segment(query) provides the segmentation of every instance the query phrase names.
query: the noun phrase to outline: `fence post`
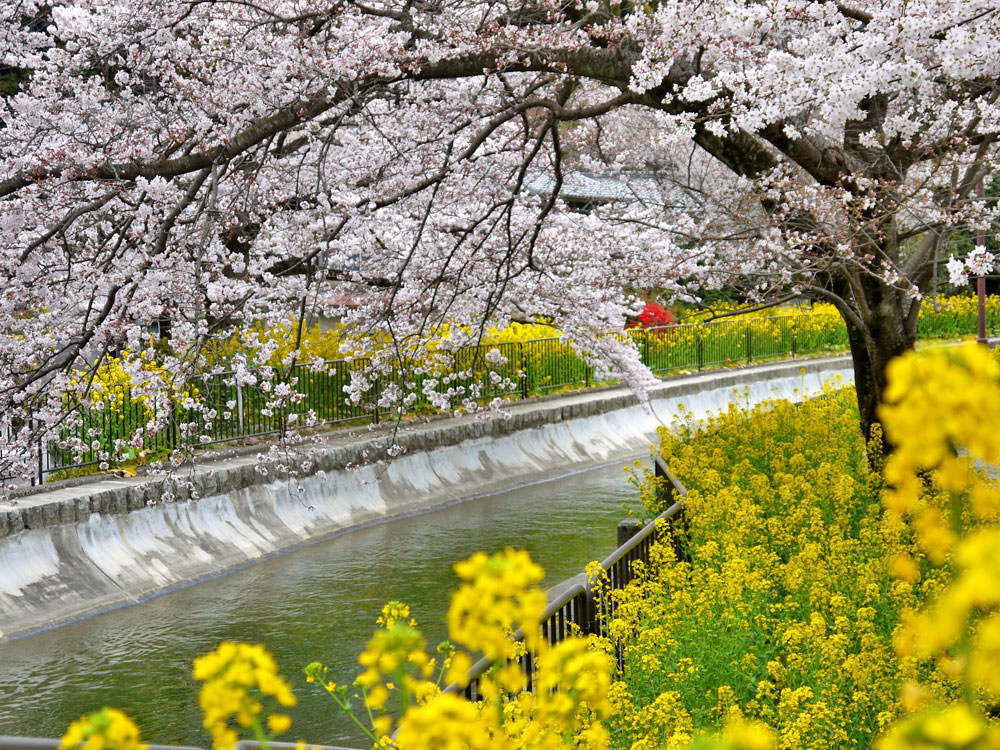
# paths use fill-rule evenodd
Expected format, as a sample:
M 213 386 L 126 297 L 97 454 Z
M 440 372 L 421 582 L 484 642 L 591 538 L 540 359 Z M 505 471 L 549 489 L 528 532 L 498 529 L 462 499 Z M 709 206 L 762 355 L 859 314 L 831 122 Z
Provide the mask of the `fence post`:
M 700 324 L 696 324 L 697 340 L 697 367 L 698 371 L 702 371 L 704 362 L 703 349 L 703 345 L 702 328 Z
M 747 364 L 750 364 L 752 360 L 752 322 L 748 321 L 746 329 L 746 356 Z
M 174 397 L 175 394 L 171 392 L 168 397 L 168 401 L 170 412 L 170 416 L 168 436 L 169 448 L 172 451 L 178 448 L 178 433 L 177 424 L 179 416 L 179 408 Z
M 238 427 L 240 436 L 242 437 L 246 435 L 244 415 L 244 403 L 242 386 L 237 379 L 236 388 L 236 406 L 238 418 Z
M 519 352 L 520 352 L 521 372 L 521 395 L 522 399 L 527 399 L 529 390 L 528 373 L 528 364 L 527 357 L 525 353 L 525 346 L 523 342 L 518 342 Z
M 39 432 L 37 447 L 37 457 L 36 476 L 31 485 L 42 485 L 44 482 L 44 474 L 43 451 L 44 445 L 41 430 Z M 37 429 L 38 421 L 35 419 L 33 429 Z
M 628 518 L 619 522 L 617 529 L 617 546 L 620 547 L 627 543 L 633 536 L 641 530 L 642 526 L 641 522 L 635 518 Z
M 643 362 L 646 366 L 651 368 L 649 353 L 649 333 L 648 329 L 644 328 L 642 329 L 643 337 Z
M 796 356 L 797 352 L 797 328 L 796 319 L 793 318 L 791 325 L 792 327 L 792 338 L 791 351 L 793 360 Z
M 378 401 L 381 389 L 380 385 L 381 379 L 380 377 L 376 377 L 374 385 L 373 402 L 373 424 L 378 425 L 380 421 Z
M 282 399 L 282 401 L 278 406 L 277 411 L 275 415 L 276 419 L 275 425 L 279 439 L 283 440 L 286 436 L 287 414 L 287 408 L 288 404 L 287 399 Z M 275 372 L 274 383 L 275 387 L 280 384 L 283 376 L 283 371 Z M 271 394 L 274 395 L 275 388 L 272 388 Z
M 600 607 L 589 580 L 588 580 L 585 586 L 585 606 L 586 610 L 585 617 L 586 622 L 580 624 L 583 636 L 592 634 L 597 635 L 601 635 L 601 618 Z

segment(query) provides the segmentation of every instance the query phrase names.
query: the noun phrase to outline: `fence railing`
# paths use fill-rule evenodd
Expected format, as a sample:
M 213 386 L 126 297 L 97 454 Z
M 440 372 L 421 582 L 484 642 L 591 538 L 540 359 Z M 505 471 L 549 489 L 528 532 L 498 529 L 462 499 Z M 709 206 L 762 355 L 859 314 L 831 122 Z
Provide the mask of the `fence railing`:
M 352 401 L 346 390 L 353 378 L 365 375 L 370 359 L 326 361 L 321 368 L 298 364 L 282 377 L 293 394 L 275 406 L 276 379 L 250 387 L 241 384 L 234 372 L 208 373 L 187 382 L 188 395 L 175 394 L 166 405 L 152 404 L 125 384 L 105 384 L 99 399 L 67 406 L 63 426 L 49 429 L 37 444 L 35 483 L 41 483 L 51 474 L 94 467 L 107 468 L 114 462 L 167 453 L 183 446 L 210 446 L 248 438 L 282 434 L 297 424 L 330 425 L 347 422 L 378 423 L 389 416 L 378 395 L 392 383 L 401 391 L 422 394 L 409 408 L 433 410 L 430 392 L 456 388 L 482 401 L 497 398 L 517 399 L 558 389 L 595 386 L 592 367 L 567 343 L 556 337 L 518 342 L 507 342 L 464 348 L 448 356 L 434 373 L 416 373 L 413 368 L 400 367 L 372 381 L 360 401 Z M 611 335 L 631 337 L 644 363 L 656 374 L 741 363 L 845 347 L 848 341 L 842 326 L 838 329 L 813 329 L 799 324 L 809 316 L 789 315 L 765 318 L 724 320 L 707 323 L 631 329 Z M 157 430 L 145 429 L 152 422 L 165 426 Z M 5 436 L 0 436 L 0 459 Z
M 686 490 L 678 479 L 671 474 L 658 456 L 655 461 L 655 475 L 663 479 L 669 507 L 652 522 L 647 524 L 600 563 L 606 580 L 595 583 L 583 572 L 558 584 L 548 592 L 548 604 L 542 615 L 541 632 L 551 646 L 574 634 L 607 636 L 607 626 L 616 611 L 617 603 L 611 592 L 625 588 L 638 574 L 637 561 L 648 567 L 652 549 L 666 534 L 680 557 L 684 554 L 678 543 L 684 522 L 683 515 Z M 484 657 L 471 667 L 468 685 L 463 689 L 456 685 L 447 686 L 446 692 L 459 692 L 472 701 L 480 699 L 479 680 L 492 663 Z M 529 650 L 519 660 L 527 678 L 526 691 L 534 688 L 536 655 Z M 623 659 L 623 645 L 615 641 L 616 658 L 621 669 Z M 514 637 L 521 638 L 524 634 L 517 632 Z

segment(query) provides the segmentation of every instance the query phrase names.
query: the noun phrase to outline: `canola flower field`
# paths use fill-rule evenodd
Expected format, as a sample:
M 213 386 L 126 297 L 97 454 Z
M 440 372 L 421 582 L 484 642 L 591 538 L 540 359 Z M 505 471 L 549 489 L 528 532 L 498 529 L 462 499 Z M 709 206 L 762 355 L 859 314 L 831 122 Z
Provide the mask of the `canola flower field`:
M 646 576 L 623 591 L 612 631 L 625 645 L 623 680 L 614 686 L 613 747 L 634 750 L 685 748 L 702 733 L 747 722 L 766 729 L 771 747 L 824 750 L 874 747 L 880 750 L 1000 747 L 1000 492 L 995 470 L 1000 460 L 998 364 L 984 348 L 968 345 L 959 350 L 909 354 L 893 363 L 883 420 L 895 449 L 881 473 L 871 467 L 858 431 L 853 395 L 846 389 L 800 405 L 778 400 L 747 413 L 735 407 L 694 429 L 682 424 L 661 434 L 661 453 L 688 490 L 679 561 L 668 544 Z M 642 493 L 651 513 L 661 510 L 657 479 L 647 476 Z
M 624 670 L 615 670 L 611 639 L 572 636 L 552 645 L 539 631 L 546 598 L 538 587 L 543 571 L 523 552 L 478 553 L 454 566 L 460 581 L 447 615 L 451 640 L 431 654 L 406 604 L 386 604 L 352 682 L 339 685 L 319 662 L 304 667 L 308 680 L 329 694 L 335 709 L 350 712 L 378 750 L 777 750 L 867 748 L 878 750 L 992 750 L 1000 746 L 1000 490 L 996 470 L 1000 463 L 1000 364 L 985 348 L 970 344 L 957 349 L 906 354 L 891 365 L 883 419 L 887 438 L 895 447 L 885 462 L 868 460 L 881 448 L 861 445 L 849 394 L 835 390 L 802 405 L 780 400 L 747 412 L 734 408 L 697 428 L 683 423 L 662 435 L 662 451 L 688 488 L 683 523 L 636 580 L 620 592 L 610 634 L 624 645 Z M 263 747 L 294 732 L 285 708 L 297 702 L 271 655 L 260 645 L 227 643 L 195 661 L 193 675 L 202 682 L 200 701 L 214 750 L 232 750 L 239 736 L 255 738 Z M 74 721 L 62 739 L 61 750 L 145 750 L 138 727 L 120 711 L 107 707 Z M 441 687 L 466 684 L 471 655 L 478 651 L 493 663 L 480 682 L 480 701 Z M 537 655 L 536 691 L 528 693 L 520 657 L 528 647 Z M 662 494 L 654 477 L 642 484 L 650 513 L 659 509 Z
M 269 338 L 274 347 L 267 371 L 252 388 L 238 385 L 231 373 L 224 372 L 177 383 L 153 362 L 136 363 L 114 358 L 102 364 L 85 399 L 67 406 L 70 413 L 58 439 L 47 443 L 44 474 L 61 478 L 69 474 L 108 470 L 112 466 L 165 456 L 173 449 L 224 442 L 257 435 L 280 434 L 300 426 L 387 420 L 438 410 L 437 393 L 462 394 L 469 401 L 510 400 L 563 390 L 605 384 L 559 330 L 547 325 L 514 323 L 501 330 L 493 330 L 481 346 L 434 353 L 433 361 L 401 363 L 391 377 L 368 381 L 366 356 L 343 359 L 343 332 L 305 328 L 298 352 L 300 360 L 323 365 L 298 364 L 283 376 L 281 364 L 294 349 L 293 327 L 252 332 L 252 336 Z M 609 335 L 632 338 L 643 362 L 660 375 L 847 349 L 846 329 L 834 307 L 822 302 L 809 306 L 732 315 L 707 321 L 704 314 L 692 314 L 680 325 L 652 328 L 635 328 Z M 926 302 L 918 325 L 921 338 L 953 338 L 974 333 L 976 324 L 976 298 L 967 295 Z M 172 398 L 155 403 L 132 390 L 129 369 L 139 366 L 166 383 Z M 222 370 L 242 351 L 238 341 L 215 344 L 208 359 Z M 987 299 L 988 330 L 1000 329 L 1000 296 Z M 346 389 L 356 380 L 364 384 L 364 397 L 352 400 Z M 415 397 L 386 400 L 384 388 L 399 394 L 415 388 Z M 156 416 L 163 427 L 136 434 Z
M 899 686 L 915 672 L 896 659 L 891 642 L 899 611 L 916 606 L 938 579 L 932 576 L 917 587 L 893 578 L 887 561 L 912 549 L 903 526 L 885 522 L 879 502 L 880 479 L 869 470 L 851 392 L 843 389 L 808 403 L 774 402 L 747 413 L 734 407 L 697 428 L 661 433 L 662 454 L 687 489 L 686 530 L 681 540 L 686 559 L 672 560 L 670 547 L 647 579 L 634 583 L 623 597 L 612 630 L 625 644 L 624 684 L 619 684 L 616 747 L 640 750 L 683 748 L 695 735 L 738 717 L 760 721 L 775 730 L 780 748 L 865 748 L 899 713 Z M 642 487 L 650 512 L 660 512 L 654 478 Z

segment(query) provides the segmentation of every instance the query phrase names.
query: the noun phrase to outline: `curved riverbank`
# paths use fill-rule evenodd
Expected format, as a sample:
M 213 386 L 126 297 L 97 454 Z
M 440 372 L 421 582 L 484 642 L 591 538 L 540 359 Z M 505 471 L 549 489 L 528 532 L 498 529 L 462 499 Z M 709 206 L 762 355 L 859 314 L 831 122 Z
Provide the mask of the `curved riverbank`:
M 51 488 L 18 499 L 18 504 L 0 513 L 0 640 L 22 636 L 206 579 L 293 548 L 389 518 L 416 513 L 578 469 L 645 453 L 660 423 L 668 423 L 682 401 L 694 417 L 725 407 L 731 399 L 753 403 L 777 396 L 799 399 L 816 392 L 828 376 L 852 377 L 848 358 L 817 359 L 672 378 L 651 392 L 650 410 L 643 409 L 629 391 L 619 388 L 515 404 L 504 418 L 461 417 L 404 428 L 397 439 L 407 452 L 383 468 L 363 463 L 381 436 L 337 436 L 310 451 L 316 473 L 296 479 L 269 480 L 256 470 L 257 457 L 237 457 L 195 466 L 184 474 L 184 482 L 156 483 L 141 478 L 104 480 L 74 487 Z M 176 493 L 173 502 L 161 502 L 165 491 Z

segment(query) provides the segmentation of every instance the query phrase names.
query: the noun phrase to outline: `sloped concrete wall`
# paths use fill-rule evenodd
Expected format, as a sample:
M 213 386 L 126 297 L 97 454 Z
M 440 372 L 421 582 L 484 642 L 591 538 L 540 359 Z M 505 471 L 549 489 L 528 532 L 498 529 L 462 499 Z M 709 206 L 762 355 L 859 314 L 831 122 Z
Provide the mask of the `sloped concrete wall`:
M 638 405 L 633 394 L 618 388 L 514 405 L 508 417 L 483 420 L 467 417 L 424 424 L 399 435 L 408 452 L 383 467 L 357 465 L 371 448 L 371 440 L 336 440 L 314 451 L 317 475 L 268 481 L 255 470 L 256 459 L 244 457 L 198 467 L 186 476 L 200 497 L 191 500 L 177 483 L 167 489 L 180 492 L 174 502 L 160 502 L 165 486 L 133 479 L 54 489 L 20 499 L 17 506 L 0 510 L 0 641 L 131 603 L 238 568 L 258 560 L 374 522 L 426 510 L 579 469 L 646 454 L 660 424 L 668 424 L 682 402 L 695 418 L 727 406 L 731 399 L 746 404 L 777 397 L 800 399 L 817 392 L 824 380 L 835 374 L 850 383 L 849 362 L 841 358 L 711 373 L 667 381 L 652 394 L 649 410 Z

